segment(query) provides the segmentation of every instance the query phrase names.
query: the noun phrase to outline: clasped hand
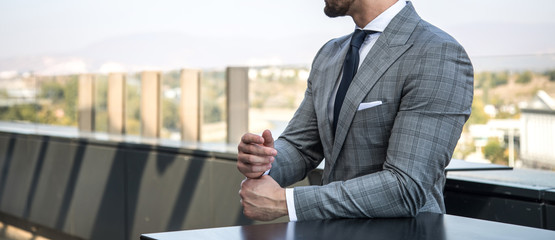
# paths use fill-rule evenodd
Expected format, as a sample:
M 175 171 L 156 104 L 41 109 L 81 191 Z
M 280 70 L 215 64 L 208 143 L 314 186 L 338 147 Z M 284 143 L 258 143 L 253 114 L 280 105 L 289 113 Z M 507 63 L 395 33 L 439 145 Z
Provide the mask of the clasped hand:
M 237 167 L 240 172 L 248 178 L 241 183 L 241 188 L 239 192 L 244 215 L 255 220 L 269 221 L 288 214 L 287 209 L 285 191 L 272 177 L 262 174 L 271 168 L 271 164 L 275 161 L 274 157 L 278 154 L 274 147 L 274 142 L 270 131 L 266 129 L 261 136 L 249 133 L 243 135 L 238 147 L 238 156 Z

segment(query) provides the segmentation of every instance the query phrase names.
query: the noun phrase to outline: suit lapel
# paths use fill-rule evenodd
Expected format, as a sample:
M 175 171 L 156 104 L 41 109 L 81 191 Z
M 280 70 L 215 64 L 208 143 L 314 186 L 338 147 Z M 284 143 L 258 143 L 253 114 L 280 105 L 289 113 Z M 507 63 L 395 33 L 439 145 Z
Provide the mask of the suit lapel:
M 347 92 L 340 114 L 332 150 L 330 171 L 332 170 L 340 153 L 359 105 L 387 69 L 406 51 L 412 46 L 407 41 L 414 30 L 420 19 L 409 1 L 407 6 L 393 19 L 378 39 L 363 62 L 351 84 Z
M 321 136 L 324 146 L 330 146 L 324 149 L 331 149 L 333 145 L 333 140 L 334 138 L 333 133 L 332 126 L 329 120 L 328 104 L 332 96 L 335 85 L 340 77 L 341 69 L 342 69 L 344 60 L 347 53 L 349 44 L 350 38 L 345 37 L 345 39 L 341 39 L 334 43 L 335 50 L 333 51 L 338 53 L 328 60 L 328 64 L 325 68 L 325 73 L 322 75 L 326 78 L 326 83 L 322 84 L 323 88 L 323 93 L 322 98 L 318 100 L 321 108 L 324 109 L 324 117 L 320 119 L 320 126 L 326 127 L 322 132 L 323 136 Z

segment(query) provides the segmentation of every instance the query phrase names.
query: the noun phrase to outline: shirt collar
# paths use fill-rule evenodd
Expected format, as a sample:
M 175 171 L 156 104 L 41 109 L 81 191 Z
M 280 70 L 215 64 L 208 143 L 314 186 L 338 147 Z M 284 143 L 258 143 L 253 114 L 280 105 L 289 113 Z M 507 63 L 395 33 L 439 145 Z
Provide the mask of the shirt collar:
M 364 30 L 370 30 L 379 32 L 383 32 L 392 19 L 405 7 L 406 3 L 404 0 L 399 0 L 393 5 L 387 9 L 373 20 L 364 27 Z M 357 26 L 356 29 L 362 29 Z

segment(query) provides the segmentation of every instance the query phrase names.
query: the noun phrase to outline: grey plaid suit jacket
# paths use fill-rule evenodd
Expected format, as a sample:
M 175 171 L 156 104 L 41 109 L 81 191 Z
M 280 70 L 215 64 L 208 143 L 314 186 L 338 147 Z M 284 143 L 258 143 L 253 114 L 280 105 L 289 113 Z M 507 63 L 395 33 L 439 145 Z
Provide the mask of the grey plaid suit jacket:
M 284 132 L 274 144 L 278 152 L 270 174 L 281 186 L 288 186 L 302 179 L 324 159 L 326 163 L 321 186 L 295 187 L 294 192 L 296 213 L 299 220 L 337 218 L 386 217 L 413 216 L 420 212 L 431 212 L 444 213 L 443 189 L 445 181 L 445 168 L 448 164 L 465 122 L 470 114 L 473 92 L 473 68 L 465 51 L 454 39 L 441 30 L 422 20 L 409 2 L 405 7 L 390 23 L 380 36 L 359 69 L 351 84 L 341 110 L 335 137 L 328 116 L 327 105 L 337 80 L 349 45 L 350 35 L 331 40 L 321 48 L 314 60 L 308 82 L 304 100 Z M 381 105 L 367 109 L 356 111 L 361 102 L 383 101 Z

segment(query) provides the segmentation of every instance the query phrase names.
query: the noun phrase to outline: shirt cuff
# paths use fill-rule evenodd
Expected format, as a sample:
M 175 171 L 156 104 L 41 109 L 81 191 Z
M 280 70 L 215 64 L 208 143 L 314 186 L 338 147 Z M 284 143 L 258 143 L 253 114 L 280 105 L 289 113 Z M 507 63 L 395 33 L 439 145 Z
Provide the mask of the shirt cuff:
M 288 210 L 289 220 L 293 222 L 297 221 L 297 217 L 294 202 L 294 189 L 292 188 L 286 188 L 286 193 L 285 191 L 286 196 L 287 208 Z

